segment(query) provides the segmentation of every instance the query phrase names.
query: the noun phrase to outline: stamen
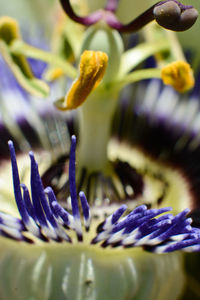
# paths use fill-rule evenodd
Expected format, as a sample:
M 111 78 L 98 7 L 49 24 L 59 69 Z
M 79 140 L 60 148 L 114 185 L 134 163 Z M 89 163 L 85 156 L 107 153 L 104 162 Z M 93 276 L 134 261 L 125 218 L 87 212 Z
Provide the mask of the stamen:
M 187 91 L 193 87 L 195 82 L 192 69 L 191 68 L 189 64 L 183 61 L 178 61 L 171 63 L 166 66 L 162 68 L 161 75 L 162 79 L 165 84 L 170 85 L 177 91 L 182 93 L 183 92 Z
M 78 79 L 73 83 L 71 88 L 65 97 L 64 100 L 62 99 L 55 102 L 56 107 L 61 110 L 65 110 L 74 109 L 80 106 L 86 99 L 93 89 L 96 89 L 101 81 L 105 73 L 108 61 L 108 57 L 106 53 L 99 51 L 93 51 L 85 50 L 81 56 L 80 65 L 80 74 Z

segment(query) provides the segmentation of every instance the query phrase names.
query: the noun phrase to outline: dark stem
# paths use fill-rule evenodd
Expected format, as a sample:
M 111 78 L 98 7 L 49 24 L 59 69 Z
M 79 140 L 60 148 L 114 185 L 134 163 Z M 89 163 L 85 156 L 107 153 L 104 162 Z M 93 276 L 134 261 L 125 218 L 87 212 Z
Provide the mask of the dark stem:
M 74 13 L 74 12 L 69 0 L 60 0 L 62 7 L 65 12 L 72 20 L 76 22 L 87 26 L 92 25 L 99 21 L 100 20 L 102 16 L 102 12 L 101 11 L 97 11 L 86 17 L 81 17 Z
M 120 32 L 136 32 L 141 29 L 150 22 L 156 20 L 159 25 L 167 29 L 175 31 L 183 31 L 189 29 L 195 22 L 198 16 L 198 11 L 190 5 L 184 5 L 176 0 L 165 0 L 167 1 L 162 1 L 155 4 L 148 9 L 131 22 L 125 25 L 119 22 L 114 15 L 107 18 L 107 22 L 112 28 L 117 30 Z
M 131 22 L 127 24 L 122 24 L 117 18 L 114 14 L 118 6 L 119 0 L 107 0 L 104 10 L 98 10 L 91 14 L 85 17 L 81 17 L 75 14 L 73 10 L 69 0 L 60 0 L 62 6 L 67 15 L 74 21 L 84 25 L 89 26 L 94 24 L 101 20 L 103 20 L 112 28 L 121 32 L 136 32 L 152 21 L 154 20 L 161 26 L 167 29 L 175 31 L 184 31 L 190 28 L 195 22 L 198 16 L 198 13 L 196 9 L 189 5 L 184 5 L 176 0 L 168 0 L 159 2 L 155 4 L 148 9 Z
M 108 18 L 107 22 L 112 28 L 117 30 L 120 32 L 135 32 L 139 30 L 149 23 L 150 22 L 154 20 L 154 16 L 153 12 L 154 6 L 153 6 L 147 10 L 135 19 L 129 23 L 124 25 L 125 24 L 120 23 L 116 18 Z

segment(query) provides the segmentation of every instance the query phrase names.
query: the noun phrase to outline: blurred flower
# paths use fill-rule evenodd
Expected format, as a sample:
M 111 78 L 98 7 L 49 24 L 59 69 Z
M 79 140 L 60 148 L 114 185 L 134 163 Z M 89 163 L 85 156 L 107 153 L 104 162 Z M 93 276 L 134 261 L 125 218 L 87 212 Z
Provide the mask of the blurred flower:
M 0 18 L 0 51 L 5 62 L 1 59 L 2 72 L 1 89 L 1 146 L 2 165 L 0 186 L 1 190 L 0 237 L 1 241 L 0 262 L 0 283 L 1 299 L 114 299 L 179 299 L 186 283 L 183 262 L 183 252 L 199 252 L 200 243 L 198 206 L 199 200 L 198 168 L 199 154 L 199 88 L 197 82 L 193 91 L 181 96 L 169 86 L 164 86 L 160 79 L 182 91 L 192 88 L 194 84 L 193 74 L 174 35 L 153 24 L 141 34 L 142 44 L 134 34 L 128 39 L 117 31 L 136 31 L 155 19 L 157 23 L 166 28 L 176 30 L 185 30 L 196 21 L 197 11 L 176 1 L 164 1 L 152 6 L 127 25 L 114 15 L 119 1 L 107 1 L 105 8 L 84 16 L 78 1 L 73 8 L 70 2 L 62 0 L 62 6 L 70 18 L 90 27 L 86 30 L 57 11 L 54 38 L 56 44 L 50 52 L 42 40 L 36 45 L 29 36 L 25 43 L 17 23 L 11 18 Z M 12 193 L 7 147 L 8 139 L 11 158 L 14 198 Z M 28 150 L 30 158 L 30 169 L 24 154 Z M 39 173 L 36 159 L 30 148 L 34 148 L 40 168 Z M 77 135 L 77 160 L 75 159 L 76 139 Z M 46 97 L 40 101 L 36 96 Z M 45 79 L 51 82 L 47 87 Z M 17 269 L 18 277 L 12 270 Z M 172 206 L 173 214 L 168 213 Z M 8 71 L 5 61 L 12 72 Z M 65 111 L 60 113 L 56 108 Z
M 28 29 L 32 30 L 36 26 L 35 22 L 39 22 L 40 25 L 44 26 L 47 31 L 48 31 L 48 26 L 51 26 L 52 18 L 52 10 L 54 6 L 55 2 L 54 0 L 48 0 L 42 1 L 42 2 L 37 0 L 33 3 L 22 0 L 20 0 L 16 3 L 15 1 L 10 1 L 9 4 L 6 0 L 2 0 L 0 4 L 0 16 L 9 16 L 17 19 L 20 23 L 25 25 L 26 23 L 26 26 L 32 26 Z M 44 9 L 46 13 L 45 18 L 43 13 L 43 11 L 44 13 Z M 26 13 L 21 13 L 24 12 Z

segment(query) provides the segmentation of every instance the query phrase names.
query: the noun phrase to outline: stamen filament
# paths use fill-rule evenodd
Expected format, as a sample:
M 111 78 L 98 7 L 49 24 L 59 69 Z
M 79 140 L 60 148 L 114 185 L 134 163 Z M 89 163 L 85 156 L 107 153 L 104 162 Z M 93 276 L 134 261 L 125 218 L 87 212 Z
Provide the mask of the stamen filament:
M 122 54 L 120 68 L 118 77 L 120 77 L 129 72 L 150 56 L 160 52 L 170 50 L 170 44 L 168 40 L 166 39 L 160 39 L 155 41 L 142 43 L 137 46 L 133 48 L 128 50 Z
M 62 69 L 63 73 L 72 79 L 75 79 L 77 75 L 77 71 L 73 66 L 73 65 L 68 62 L 55 54 L 52 53 L 29 45 L 19 40 L 17 40 L 13 42 L 9 48 L 12 54 L 22 54 L 26 56 L 27 57 L 37 59 L 45 62 L 51 65 L 53 65 Z
M 24 89 L 35 96 L 40 97 L 47 97 L 49 93 L 49 88 L 47 84 L 45 82 L 33 77 L 31 78 L 26 77 L 18 65 L 16 65 L 14 61 L 12 56 L 10 54 L 10 46 L 9 46 L 4 43 L 5 42 L 0 40 L 0 52 L 11 70 L 19 83 Z
M 139 81 L 144 79 L 159 78 L 160 80 L 161 76 L 161 70 L 158 68 L 147 68 L 149 69 L 144 69 L 131 72 L 124 76 L 121 80 L 119 79 L 117 83 L 117 85 L 121 87 L 122 88 L 128 84 Z M 111 84 L 115 84 L 113 83 L 111 83 Z M 115 83 L 116 84 L 116 81 Z

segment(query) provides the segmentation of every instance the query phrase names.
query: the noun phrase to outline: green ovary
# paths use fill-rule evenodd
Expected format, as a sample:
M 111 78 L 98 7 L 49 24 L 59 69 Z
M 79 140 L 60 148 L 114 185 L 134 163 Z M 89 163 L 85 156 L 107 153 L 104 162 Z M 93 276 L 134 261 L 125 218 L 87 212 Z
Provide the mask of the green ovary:
M 86 101 L 79 110 L 79 124 L 80 144 L 78 150 L 78 159 L 79 167 L 85 167 L 92 171 L 102 170 L 106 170 L 108 166 L 107 150 L 107 146 L 110 138 L 111 132 L 112 117 L 117 103 L 117 99 L 118 93 L 108 91 L 104 90 L 100 92 L 98 88 Z
M 140 248 L 130 249 L 102 249 L 97 246 L 92 246 L 81 244 L 70 245 L 68 244 L 56 244 L 26 245 L 1 238 L 0 265 L 0 296 L 1 300 L 8 300 L 12 299 L 21 300 L 52 300 L 56 299 L 85 300 L 141 300 L 145 299 L 152 300 L 160 300 L 177 299 L 183 287 L 184 282 L 184 278 L 182 270 L 182 257 L 179 252 L 168 254 L 153 254 L 145 252 Z

